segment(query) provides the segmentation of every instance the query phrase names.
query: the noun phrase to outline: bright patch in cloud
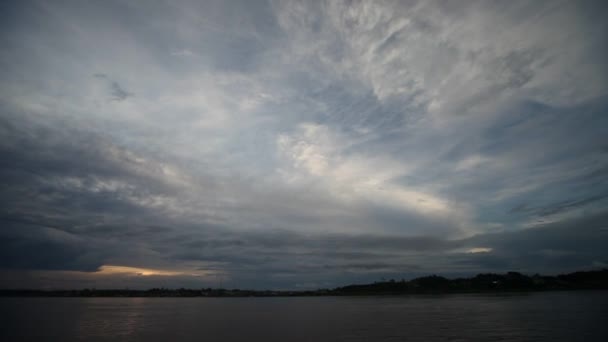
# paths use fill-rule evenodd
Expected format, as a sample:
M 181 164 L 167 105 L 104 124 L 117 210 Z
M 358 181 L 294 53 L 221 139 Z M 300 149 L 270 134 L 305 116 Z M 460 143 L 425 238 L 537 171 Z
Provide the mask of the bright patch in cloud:
M 122 275 L 145 276 L 168 276 L 189 275 L 193 275 L 190 273 L 179 271 L 173 271 L 156 269 L 144 268 L 133 267 L 127 266 L 107 265 L 103 265 L 94 273 L 101 275 Z
M 476 248 L 472 248 L 468 250 L 467 249 L 467 253 L 477 254 L 478 253 L 488 253 L 492 251 L 493 249 L 494 248 L 480 247 L 474 247 Z

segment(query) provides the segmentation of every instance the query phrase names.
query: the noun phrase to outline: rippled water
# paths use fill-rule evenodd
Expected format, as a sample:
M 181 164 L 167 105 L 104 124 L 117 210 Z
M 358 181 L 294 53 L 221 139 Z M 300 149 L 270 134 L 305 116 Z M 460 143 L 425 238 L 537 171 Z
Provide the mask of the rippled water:
M 0 341 L 36 341 L 41 340 L 64 341 L 608 341 L 608 292 L 555 292 L 551 293 L 497 295 L 456 295 L 434 296 L 370 297 L 254 298 L 0 298 Z

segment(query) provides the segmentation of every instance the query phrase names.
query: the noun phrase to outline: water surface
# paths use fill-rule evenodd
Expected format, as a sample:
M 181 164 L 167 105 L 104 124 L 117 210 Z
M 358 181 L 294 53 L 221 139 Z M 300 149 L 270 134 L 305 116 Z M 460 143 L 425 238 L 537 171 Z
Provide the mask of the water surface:
M 1 341 L 235 341 L 608 341 L 608 291 L 591 292 L 554 292 L 526 294 L 372 297 L 237 298 L 0 298 L 1 327 L 0 336 Z

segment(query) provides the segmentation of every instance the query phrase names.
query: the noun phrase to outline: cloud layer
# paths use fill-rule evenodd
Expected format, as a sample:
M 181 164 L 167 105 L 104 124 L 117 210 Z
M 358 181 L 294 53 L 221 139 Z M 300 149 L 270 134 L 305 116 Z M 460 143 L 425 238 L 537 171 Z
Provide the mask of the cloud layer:
M 607 26 L 601 15 L 606 8 L 602 2 L 467 2 L 456 5 L 439 2 L 296 1 L 114 2 L 93 3 L 24 1 L 5 5 L 0 39 L 3 45 L 0 93 L 0 269 L 3 287 L 215 286 L 220 281 L 237 287 L 292 288 L 331 286 L 386 277 L 403 278 L 429 273 L 464 274 L 486 271 L 558 272 L 606 266 L 608 187 L 608 69 Z

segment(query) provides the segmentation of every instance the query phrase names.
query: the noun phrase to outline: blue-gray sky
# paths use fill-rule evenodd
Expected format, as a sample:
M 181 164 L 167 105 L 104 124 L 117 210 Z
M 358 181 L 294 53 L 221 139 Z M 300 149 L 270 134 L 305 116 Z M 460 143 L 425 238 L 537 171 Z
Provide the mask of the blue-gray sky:
M 555 273 L 608 266 L 608 31 L 604 1 L 122 1 L 4 1 L 0 24 L 0 287 L 202 287 L 222 285 L 245 288 L 314 288 L 434 273 L 452 275 L 508 271 Z

